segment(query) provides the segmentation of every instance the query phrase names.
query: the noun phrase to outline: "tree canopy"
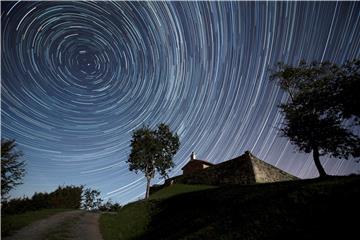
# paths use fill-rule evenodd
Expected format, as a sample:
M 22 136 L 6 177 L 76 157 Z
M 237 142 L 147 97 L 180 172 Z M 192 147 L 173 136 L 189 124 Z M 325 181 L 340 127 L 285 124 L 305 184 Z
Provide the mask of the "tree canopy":
M 309 153 L 312 151 L 315 164 L 321 177 L 326 176 L 326 173 L 321 164 L 320 159 L 320 155 L 328 155 L 332 157 L 340 158 L 359 157 L 360 141 L 358 134 L 355 133 L 359 129 L 360 105 L 358 90 L 360 89 L 360 60 L 353 60 L 340 65 L 329 62 L 325 62 L 321 63 L 317 62 L 307 63 L 303 60 L 296 66 L 287 65 L 283 63 L 279 63 L 271 75 L 271 79 L 275 80 L 279 86 L 289 94 L 288 101 L 279 106 L 284 115 L 285 123 L 281 130 L 284 136 L 288 137 L 292 143 L 296 145 L 300 150 Z
M 161 123 L 156 130 L 151 130 L 148 126 L 144 126 L 134 131 L 132 136 L 131 145 L 131 152 L 127 161 L 129 165 L 129 170 L 137 172 L 139 171 L 143 172 L 147 180 L 146 194 L 144 198 L 149 198 L 150 180 L 155 177 L 155 172 L 158 172 L 161 176 L 165 178 L 168 176 L 168 172 L 174 165 L 172 158 L 176 153 L 180 145 L 179 138 L 177 134 L 172 133 L 168 125 Z
M 11 140 L 2 138 L 1 141 L 1 194 L 2 200 L 6 200 L 10 191 L 17 185 L 22 184 L 22 180 L 25 174 L 25 164 L 24 160 L 21 160 L 22 152 L 17 150 L 15 140 Z

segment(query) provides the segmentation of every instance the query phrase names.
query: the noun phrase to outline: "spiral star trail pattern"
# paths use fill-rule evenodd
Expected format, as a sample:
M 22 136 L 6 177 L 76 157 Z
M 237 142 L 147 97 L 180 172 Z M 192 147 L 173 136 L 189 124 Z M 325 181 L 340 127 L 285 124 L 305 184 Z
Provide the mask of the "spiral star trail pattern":
M 258 157 L 303 179 L 318 176 L 310 155 L 294 153 L 294 147 L 286 139 L 279 136 L 282 117 L 276 106 L 287 97 L 274 83 L 269 81 L 269 68 L 279 61 L 295 64 L 301 59 L 310 60 L 328 60 L 341 63 L 348 59 L 360 57 L 360 4 L 356 2 L 1 2 L 2 50 L 2 77 L 1 97 L 2 137 L 15 138 L 27 162 L 27 174 L 22 185 L 13 192 L 14 196 L 30 195 L 35 191 L 51 191 L 61 184 L 83 184 L 101 190 L 103 198 L 110 198 L 116 201 L 127 202 L 141 197 L 145 189 L 145 180 L 142 175 L 129 172 L 126 162 L 130 149 L 131 132 L 145 123 L 154 128 L 160 122 L 166 122 L 180 136 L 181 146 L 174 159 L 176 166 L 169 176 L 181 174 L 181 168 L 188 160 L 191 152 L 195 151 L 199 158 L 218 163 L 242 154 L 246 150 L 250 150 Z M 323 158 L 325 168 L 329 174 L 347 174 L 359 172 L 359 165 L 351 161 L 340 161 Z M 154 183 L 161 181 L 155 178 Z

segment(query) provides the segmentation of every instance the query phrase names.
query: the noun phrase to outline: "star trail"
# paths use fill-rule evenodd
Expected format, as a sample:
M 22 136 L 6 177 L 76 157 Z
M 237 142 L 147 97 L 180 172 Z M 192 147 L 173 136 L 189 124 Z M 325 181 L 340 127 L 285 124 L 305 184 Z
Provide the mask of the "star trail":
M 63 184 L 84 185 L 101 190 L 103 197 L 124 203 L 142 197 L 145 190 L 144 175 L 129 172 L 125 162 L 130 152 L 131 132 L 145 123 L 153 127 L 164 121 L 180 136 L 181 146 L 174 159 L 176 166 L 169 176 L 181 174 L 181 168 L 189 159 L 190 153 L 194 150 L 199 158 L 218 163 L 240 155 L 247 150 L 269 163 L 302 178 L 316 177 L 317 173 L 311 155 L 296 153 L 293 145 L 278 134 L 283 119 L 276 106 L 288 97 L 269 79 L 269 70 L 278 60 L 295 65 L 300 59 L 341 62 L 360 57 L 360 3 L 356 2 L 1 2 L 1 118 L 1 137 L 15 138 L 27 161 L 25 182 L 13 192 L 13 196 L 31 195 L 36 191 L 50 191 Z M 323 157 L 323 164 L 329 174 L 348 174 L 360 172 L 359 164 L 350 161 L 340 161 Z M 154 179 L 153 184 L 161 180 Z

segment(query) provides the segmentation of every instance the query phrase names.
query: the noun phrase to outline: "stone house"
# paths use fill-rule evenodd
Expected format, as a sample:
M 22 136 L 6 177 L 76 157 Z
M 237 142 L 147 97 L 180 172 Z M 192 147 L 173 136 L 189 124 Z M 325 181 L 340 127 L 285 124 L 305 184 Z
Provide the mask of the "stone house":
M 188 170 L 188 165 L 192 166 L 194 162 L 198 162 L 197 165 L 201 165 L 204 160 L 197 160 L 194 155 L 189 162 L 183 167 L 183 175 L 178 176 L 168 179 L 165 184 L 173 183 L 194 184 L 220 185 L 229 184 L 249 184 L 273 182 L 293 180 L 297 179 L 296 177 L 278 168 L 259 159 L 247 150 L 243 155 L 237 157 L 217 164 L 211 164 L 211 163 L 202 169 L 198 168 L 193 168 L 191 173 Z
M 183 175 L 184 175 L 199 171 L 200 170 L 205 169 L 209 167 L 214 166 L 214 164 L 209 162 L 205 160 L 201 160 L 197 159 L 193 151 L 190 158 L 190 161 L 180 170 L 183 170 Z
M 233 184 L 246 184 L 265 183 L 283 181 L 296 180 L 298 178 L 278 168 L 259 159 L 247 150 L 243 155 L 237 157 L 217 164 L 213 164 L 204 160 L 198 160 L 193 152 L 191 155 L 190 160 L 182 169 L 184 174 L 167 179 L 163 185 L 157 185 L 152 187 L 150 191 L 152 193 L 175 183 L 190 184 L 220 185 Z

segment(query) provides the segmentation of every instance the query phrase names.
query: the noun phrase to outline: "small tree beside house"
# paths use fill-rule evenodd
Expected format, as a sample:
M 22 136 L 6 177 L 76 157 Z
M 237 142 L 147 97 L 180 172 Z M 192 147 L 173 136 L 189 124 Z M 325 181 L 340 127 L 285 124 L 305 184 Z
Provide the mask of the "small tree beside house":
M 151 130 L 148 126 L 144 126 L 134 131 L 132 136 L 131 145 L 131 152 L 127 161 L 129 165 L 129 170 L 137 172 L 140 171 L 145 175 L 147 181 L 145 199 L 149 199 L 149 194 L 151 179 L 153 179 L 157 171 L 165 179 L 168 175 L 168 170 L 174 167 L 174 164 L 172 158 L 176 153 L 180 145 L 179 138 L 177 134 L 172 133 L 168 125 L 161 123 L 156 130 Z

